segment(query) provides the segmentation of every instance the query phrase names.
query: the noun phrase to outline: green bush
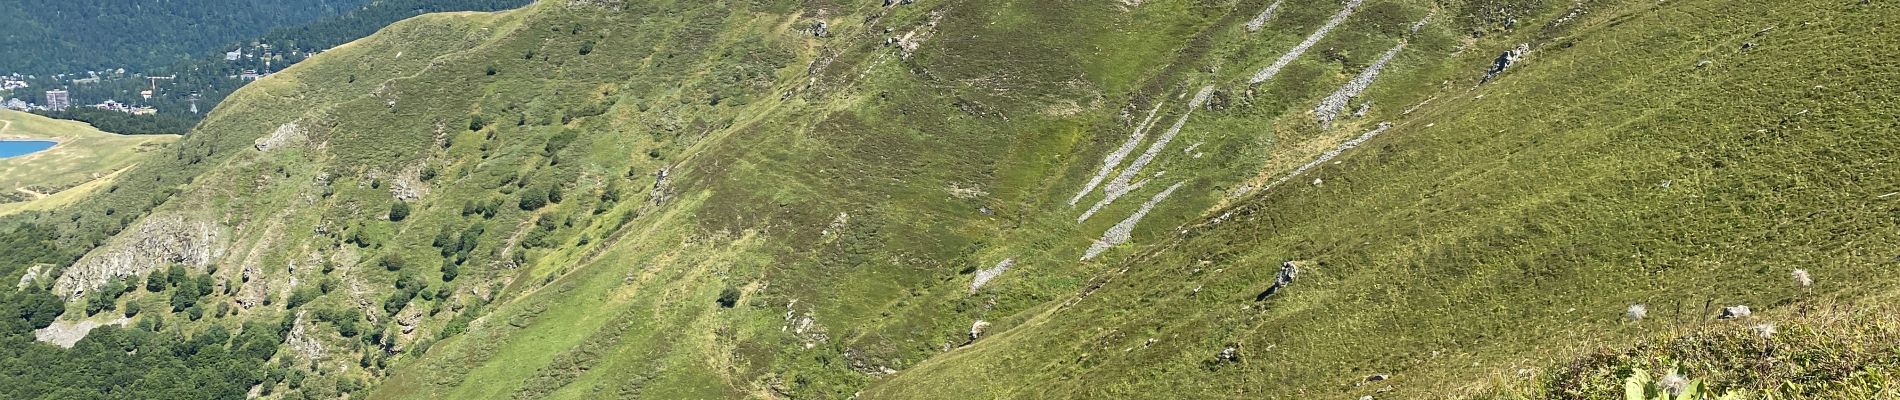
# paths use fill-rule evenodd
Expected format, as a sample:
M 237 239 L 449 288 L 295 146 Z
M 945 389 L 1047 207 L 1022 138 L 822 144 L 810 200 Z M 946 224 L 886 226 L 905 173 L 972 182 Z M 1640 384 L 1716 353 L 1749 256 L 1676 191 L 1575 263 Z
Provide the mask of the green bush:
M 717 301 L 722 308 L 733 308 L 741 296 L 741 291 L 735 286 L 727 285 L 721 292 L 717 300 Z
M 171 282 L 167 274 L 162 271 L 155 271 L 148 275 L 145 285 L 146 291 L 156 293 L 161 292 L 169 288 Z
M 392 204 L 388 213 L 388 219 L 393 222 L 399 222 L 405 220 L 410 215 L 411 207 L 408 203 L 399 201 L 393 204 Z
M 448 282 L 454 281 L 459 275 L 459 265 L 455 263 L 452 259 L 445 259 L 441 269 L 443 281 Z
M 324 293 L 317 288 L 305 287 L 296 290 L 290 295 L 286 302 L 286 309 L 295 309 L 302 305 L 307 304 Z
M 407 262 L 404 257 L 399 254 L 388 254 L 383 257 L 379 263 L 384 268 L 389 271 L 398 271 L 403 269 L 407 266 Z
M 518 206 L 521 210 L 528 211 L 533 211 L 545 207 L 549 202 L 549 191 L 545 188 L 537 187 L 520 192 L 520 197 L 518 202 Z

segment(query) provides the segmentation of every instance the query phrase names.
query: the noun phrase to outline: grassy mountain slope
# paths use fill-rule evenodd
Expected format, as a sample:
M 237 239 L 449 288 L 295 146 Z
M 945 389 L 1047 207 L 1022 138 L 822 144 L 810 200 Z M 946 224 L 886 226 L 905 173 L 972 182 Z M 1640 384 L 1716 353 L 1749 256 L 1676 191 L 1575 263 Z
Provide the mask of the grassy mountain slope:
M 134 168 L 129 183 L 72 209 L 13 218 L 66 242 L 101 244 L 61 269 L 55 292 L 81 298 L 113 276 L 149 274 L 175 263 L 217 282 L 203 317 L 163 311 L 182 335 L 253 320 L 292 322 L 277 368 L 311 372 L 317 381 L 265 381 L 281 396 L 332 396 L 365 379 L 370 398 L 1053 397 L 1438 397 L 1536 390 L 1538 372 L 1599 350 L 1736 323 L 1712 321 L 1708 304 L 1750 304 L 1766 319 L 1799 321 L 1798 305 L 1821 299 L 1850 304 L 1892 293 L 1877 272 L 1895 262 L 1894 138 L 1874 133 L 1892 125 L 1892 43 L 1849 40 L 1897 12 L 1884 3 L 1809 7 L 1762 1 L 1593 2 L 1369 0 L 1043 2 L 984 0 L 883 5 L 872 2 L 545 1 L 514 12 L 425 15 L 313 59 L 237 93 L 176 147 L 178 159 Z M 1498 54 L 1522 44 L 1531 51 L 1482 85 Z M 1287 260 L 1301 268 L 1290 286 L 1258 300 Z M 1786 278 L 1794 267 L 1812 270 L 1821 283 L 1805 293 Z M 115 301 L 161 304 L 172 294 L 134 291 Z M 1619 313 L 1636 302 L 1650 305 L 1650 319 L 1623 323 Z M 1700 18 L 1722 8 L 1760 11 Z
M 0 160 L 0 191 L 0 215 L 15 213 L 26 209 L 51 209 L 82 197 L 87 190 L 105 185 L 116 172 L 143 159 L 151 151 L 178 139 L 176 135 L 122 136 L 103 132 L 84 123 L 61 121 L 9 110 L 0 110 L 0 139 L 49 139 L 61 142 L 55 148 L 25 156 Z M 76 188 L 79 192 L 65 193 Z
M 1228 222 L 1202 224 L 1098 278 L 1099 288 L 973 347 L 940 357 L 876 387 L 870 395 L 1086 397 L 1195 393 L 1217 396 L 1354 396 L 1379 393 L 1400 398 L 1440 397 L 1487 384 L 1485 376 L 1513 376 L 1651 333 L 1714 322 L 1708 303 L 1777 309 L 1809 297 L 1886 292 L 1892 283 L 1869 278 L 1894 265 L 1895 192 L 1893 138 L 1880 132 L 1894 72 L 1873 56 L 1890 50 L 1847 51 L 1852 33 L 1879 23 L 1868 8 L 1778 9 L 1768 2 L 1674 2 L 1599 9 L 1534 55 L 1535 61 L 1479 91 L 1449 94 L 1338 164 L 1314 172 L 1325 184 L 1287 186 L 1223 210 Z M 1287 259 L 1306 266 L 1285 296 L 1253 301 Z M 1807 295 L 1787 276 L 1799 267 L 1821 276 L 1818 290 Z M 1712 6 L 1777 11 L 1697 19 Z M 1647 303 L 1652 320 L 1624 323 L 1625 306 Z M 1214 358 L 1230 342 L 1244 357 L 1232 364 Z M 1835 68 L 1810 68 L 1824 53 Z M 1361 384 L 1374 374 L 1390 375 L 1391 381 Z

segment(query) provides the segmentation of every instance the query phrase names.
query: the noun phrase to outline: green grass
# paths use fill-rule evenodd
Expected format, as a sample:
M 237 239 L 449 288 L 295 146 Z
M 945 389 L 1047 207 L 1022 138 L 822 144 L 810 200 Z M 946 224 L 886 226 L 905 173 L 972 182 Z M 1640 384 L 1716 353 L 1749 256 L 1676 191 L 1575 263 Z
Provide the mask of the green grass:
M 1891 293 L 1896 199 L 1890 128 L 1893 44 L 1852 40 L 1894 12 L 1892 5 L 1799 7 L 1764 1 L 1586 2 L 1587 16 L 1556 24 L 1568 6 L 1528 2 L 1373 1 L 1274 80 L 1251 88 L 1243 82 L 1338 11 L 1338 1 L 1290 0 L 1260 34 L 1239 27 L 1268 2 L 1152 0 L 1125 12 L 1119 2 L 1027 2 L 995 0 L 879 7 L 872 2 L 628 2 L 613 12 L 546 2 L 513 12 L 425 15 L 320 56 L 237 93 L 163 159 L 125 171 L 115 187 L 61 209 L 13 219 L 63 230 L 71 242 L 127 240 L 89 230 L 153 214 L 186 216 L 228 230 L 219 261 L 198 268 L 279 302 L 174 330 L 281 317 L 283 294 L 327 279 L 340 287 L 301 309 L 362 311 L 365 334 L 345 338 L 334 321 L 313 324 L 330 355 L 293 364 L 325 375 L 376 383 L 353 398 L 803 397 L 808 398 L 1347 397 L 1433 398 L 1541 392 L 1515 371 L 1549 371 L 1593 352 L 1714 325 L 1702 305 L 1744 303 L 1802 325 L 1787 271 L 1806 267 L 1822 279 L 1816 293 L 1848 301 Z M 1141 176 L 1155 180 L 1081 223 L 1067 201 L 1149 109 L 1160 103 L 1158 134 L 1186 114 L 1181 134 Z M 1435 10 L 1437 15 L 1360 100 L 1371 112 L 1320 130 L 1309 110 Z M 1185 183 L 1135 228 L 1132 242 L 1081 263 L 1082 250 L 1162 188 Z M 1229 195 L 1275 179 L 1385 120 L 1395 129 L 1309 174 L 1263 194 Z M 1529 60 L 1486 86 L 1476 82 L 1499 52 L 1526 41 L 1537 45 Z M 1293 287 L 1263 302 L 1253 300 L 1287 259 L 1304 268 Z M 259 152 L 251 144 L 292 121 L 304 132 L 286 146 Z M 970 273 L 1011 257 L 1017 265 L 972 295 Z M 927 38 L 909 59 L 883 41 L 912 32 Z M 1186 110 L 1187 97 L 1206 84 L 1218 89 L 1210 108 Z M 1619 315 L 1630 303 L 1649 303 L 1652 319 L 1628 324 Z M 1471 10 L 1517 10 L 1514 30 Z M 986 336 L 964 347 L 975 320 L 993 323 Z M 823 18 L 833 35 L 817 39 L 801 30 Z M 1214 359 L 1228 343 L 1240 346 L 1240 363 Z M 732 309 L 716 301 L 729 286 L 743 293 Z M 284 387 L 277 390 L 323 397 L 336 389 Z M 413 211 L 399 222 L 385 218 L 399 200 Z M 1710 10 L 1740 7 L 1775 11 L 1728 15 Z M 1359 384 L 1370 374 L 1390 374 L 1391 382 Z M 559 201 L 521 202 L 554 190 Z
M 26 113 L 0 109 L 0 139 L 45 139 L 60 142 L 53 148 L 29 155 L 0 160 L 0 189 L 9 193 L 1 194 L 0 215 L 12 214 L 25 210 L 40 210 L 56 208 L 83 196 L 91 190 L 108 183 L 117 172 L 140 161 L 159 148 L 178 139 L 175 135 L 122 136 L 100 131 L 84 123 L 56 120 Z M 76 189 L 74 193 L 61 195 Z

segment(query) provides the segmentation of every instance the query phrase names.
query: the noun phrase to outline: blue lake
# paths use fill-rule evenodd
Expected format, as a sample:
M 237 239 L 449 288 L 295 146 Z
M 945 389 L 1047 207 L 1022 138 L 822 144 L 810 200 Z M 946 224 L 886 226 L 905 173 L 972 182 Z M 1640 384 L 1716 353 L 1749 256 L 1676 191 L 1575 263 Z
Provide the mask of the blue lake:
M 54 146 L 58 142 L 41 140 L 0 140 L 0 159 L 8 158 L 25 155 L 45 150 Z

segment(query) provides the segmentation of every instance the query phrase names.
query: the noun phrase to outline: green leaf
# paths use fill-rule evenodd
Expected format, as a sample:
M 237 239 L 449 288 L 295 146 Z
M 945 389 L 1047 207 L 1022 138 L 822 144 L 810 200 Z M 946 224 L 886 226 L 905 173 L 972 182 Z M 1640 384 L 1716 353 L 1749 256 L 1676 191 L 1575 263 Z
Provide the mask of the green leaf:
M 1625 380 L 1625 400 L 1648 400 L 1645 391 L 1649 387 L 1650 379 L 1649 374 L 1646 370 L 1640 369 L 1635 369 L 1630 377 Z

